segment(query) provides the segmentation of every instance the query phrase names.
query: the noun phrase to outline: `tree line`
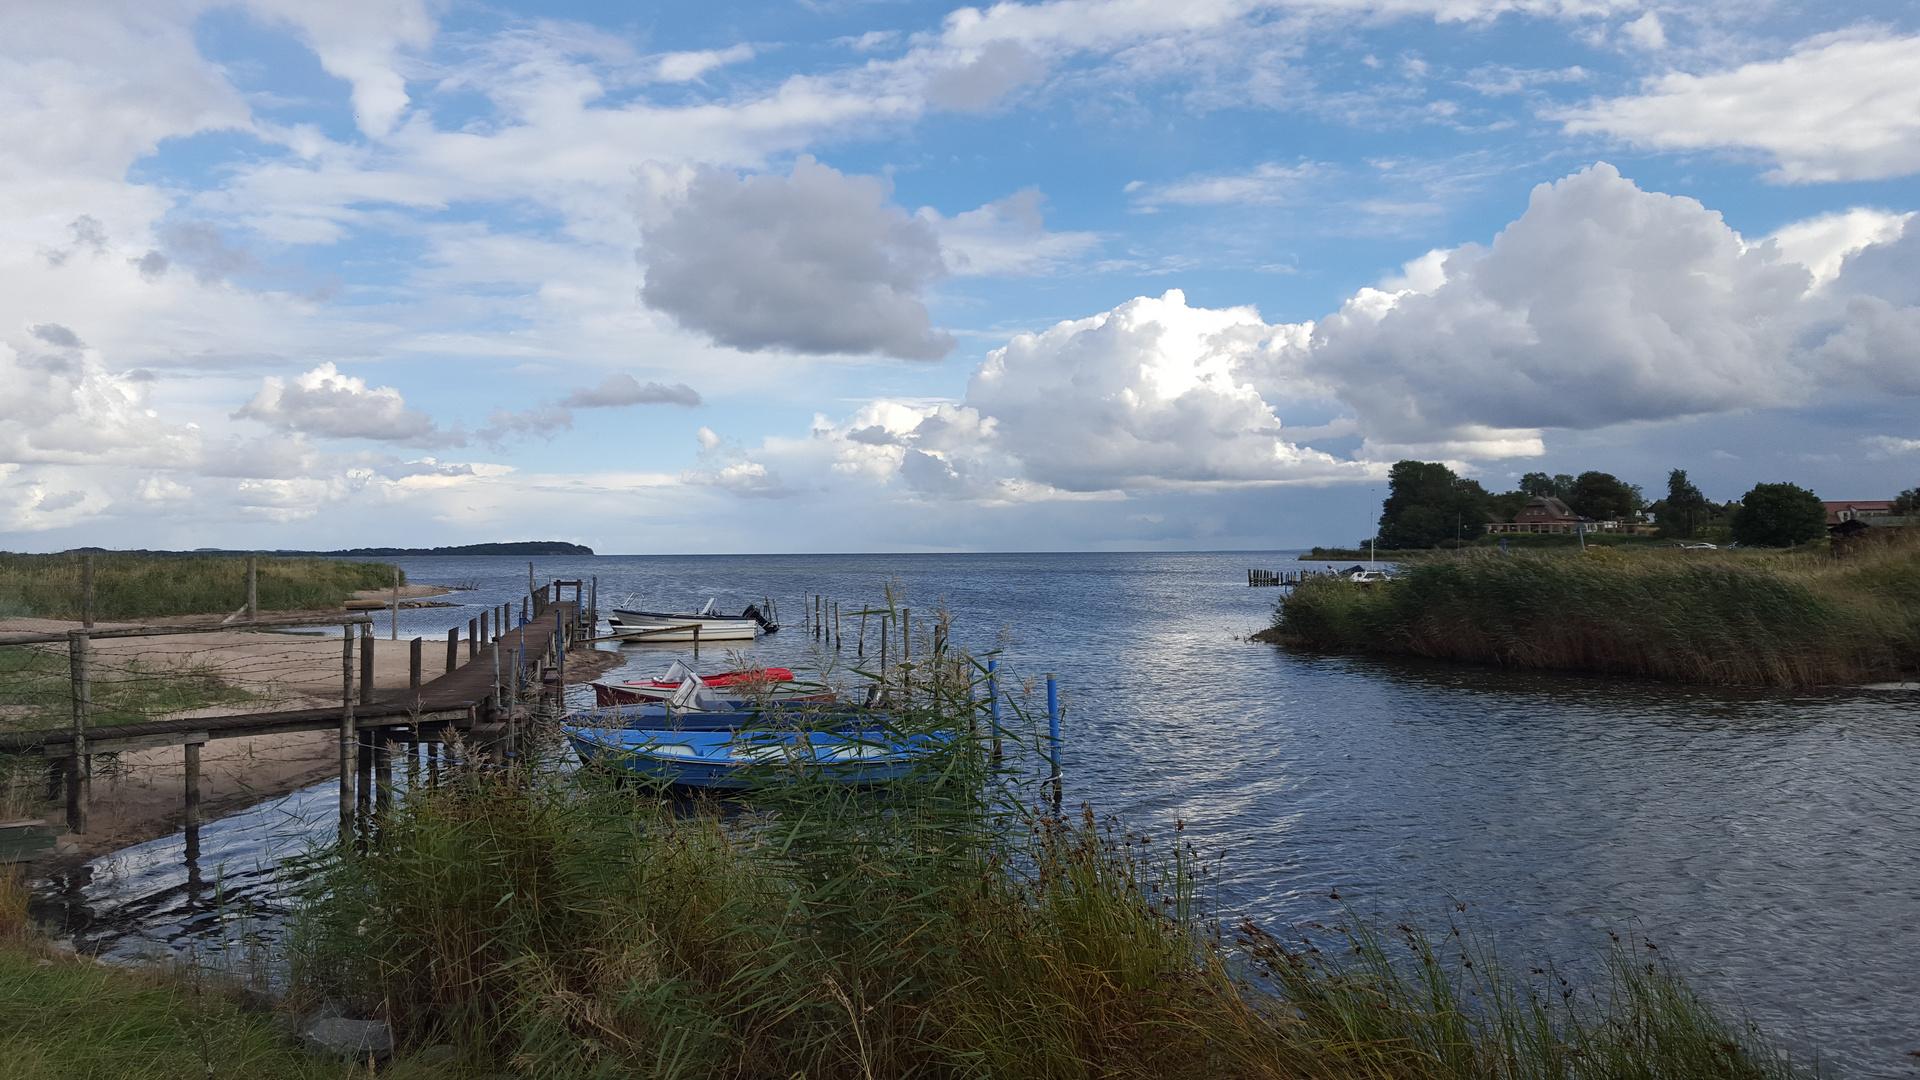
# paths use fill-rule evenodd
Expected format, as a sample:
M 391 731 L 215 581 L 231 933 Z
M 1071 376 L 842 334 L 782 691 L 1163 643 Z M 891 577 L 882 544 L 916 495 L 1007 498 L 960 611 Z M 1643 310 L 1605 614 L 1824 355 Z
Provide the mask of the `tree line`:
M 1717 504 L 1707 498 L 1682 469 L 1670 470 L 1665 496 L 1649 502 L 1641 488 L 1602 471 L 1567 474 L 1526 473 L 1511 492 L 1490 493 L 1476 480 L 1459 476 L 1442 463 L 1403 460 L 1392 467 L 1376 540 L 1382 548 L 1403 550 L 1465 545 L 1486 535 L 1489 523 L 1512 520 L 1535 497 L 1556 498 L 1578 516 L 1596 521 L 1642 521 L 1650 512 L 1659 537 L 1676 540 L 1710 537 L 1734 540 L 1746 546 L 1790 546 L 1826 535 L 1826 510 L 1815 494 L 1790 483 L 1758 484 L 1739 500 Z M 1906 504 L 1920 504 L 1920 490 L 1901 493 Z

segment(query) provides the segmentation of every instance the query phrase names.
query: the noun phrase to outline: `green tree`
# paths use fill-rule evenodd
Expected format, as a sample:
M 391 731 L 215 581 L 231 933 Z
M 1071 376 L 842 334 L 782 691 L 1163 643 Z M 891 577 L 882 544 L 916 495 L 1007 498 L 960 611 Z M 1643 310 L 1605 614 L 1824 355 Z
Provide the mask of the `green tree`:
M 1567 500 L 1571 495 L 1576 484 L 1576 478 L 1568 474 L 1549 475 L 1543 472 L 1534 472 L 1523 475 L 1517 489 L 1530 497 L 1549 497 Z
M 1791 483 L 1758 484 L 1745 495 L 1732 520 L 1732 537 L 1744 546 L 1787 547 L 1826 535 L 1826 510 L 1816 495 Z
M 1489 495 L 1478 482 L 1457 476 L 1443 464 L 1404 460 L 1393 465 L 1389 475 L 1390 492 L 1383 505 L 1378 538 L 1383 547 L 1406 549 L 1433 547 L 1457 537 L 1469 541 L 1483 534 L 1488 517 Z
M 1580 515 L 1602 521 L 1622 520 L 1633 516 L 1645 502 L 1639 487 L 1627 484 L 1611 474 L 1595 471 L 1582 473 L 1574 482 L 1570 494 L 1564 497 L 1570 508 Z
M 1656 516 L 1662 535 L 1673 537 L 1690 538 L 1709 521 L 1711 505 L 1700 490 L 1688 480 L 1686 470 L 1674 469 L 1669 474 L 1667 497 L 1656 505 Z
M 1920 488 L 1913 488 L 1902 491 L 1894 502 L 1893 513 L 1901 515 L 1909 515 L 1920 514 Z

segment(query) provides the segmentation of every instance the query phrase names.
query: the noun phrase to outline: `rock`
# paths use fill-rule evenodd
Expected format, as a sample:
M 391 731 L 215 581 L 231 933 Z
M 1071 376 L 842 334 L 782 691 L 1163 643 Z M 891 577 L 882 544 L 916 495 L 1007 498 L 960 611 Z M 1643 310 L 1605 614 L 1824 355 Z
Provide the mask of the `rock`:
M 393 1043 L 391 1029 L 385 1021 L 354 1020 L 341 1017 L 331 1017 L 314 1021 L 303 1031 L 303 1040 L 309 1050 L 319 1054 L 360 1059 L 369 1057 L 384 1058 L 391 1054 Z

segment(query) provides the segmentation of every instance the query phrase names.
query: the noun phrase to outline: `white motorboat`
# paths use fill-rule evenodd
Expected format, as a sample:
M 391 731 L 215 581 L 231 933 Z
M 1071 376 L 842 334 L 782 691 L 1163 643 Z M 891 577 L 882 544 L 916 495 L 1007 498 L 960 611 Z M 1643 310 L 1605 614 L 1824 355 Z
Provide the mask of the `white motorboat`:
M 693 613 L 676 613 L 614 608 L 609 618 L 610 635 L 629 641 L 650 642 L 706 642 L 753 639 L 762 632 L 773 633 L 779 627 L 767 619 L 755 605 L 749 605 L 738 617 L 720 614 L 713 599 L 701 611 Z

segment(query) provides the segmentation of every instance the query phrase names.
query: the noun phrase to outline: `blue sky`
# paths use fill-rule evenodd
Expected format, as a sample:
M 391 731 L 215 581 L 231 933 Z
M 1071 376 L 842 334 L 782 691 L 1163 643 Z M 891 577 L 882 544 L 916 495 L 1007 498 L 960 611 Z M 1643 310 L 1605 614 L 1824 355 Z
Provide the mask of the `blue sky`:
M 1760 481 L 1794 480 L 1833 498 L 1885 497 L 1920 482 L 1920 229 L 1909 229 L 1920 158 L 1920 28 L 1906 5 L 1663 4 L 1621 0 L 1214 0 L 1183 5 L 1075 0 L 965 8 L 916 3 L 512 4 L 170 0 L 13 8 L 0 15 L 0 222 L 0 386 L 0 546 L 312 547 L 565 537 L 609 552 L 1276 547 L 1350 541 L 1370 531 L 1387 465 L 1405 455 L 1449 462 L 1502 490 L 1521 472 L 1607 469 L 1654 491 L 1679 466 L 1721 499 Z

